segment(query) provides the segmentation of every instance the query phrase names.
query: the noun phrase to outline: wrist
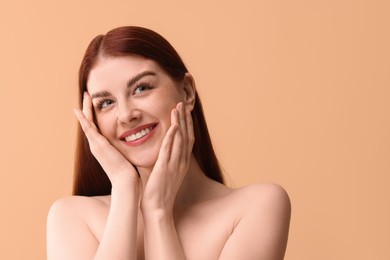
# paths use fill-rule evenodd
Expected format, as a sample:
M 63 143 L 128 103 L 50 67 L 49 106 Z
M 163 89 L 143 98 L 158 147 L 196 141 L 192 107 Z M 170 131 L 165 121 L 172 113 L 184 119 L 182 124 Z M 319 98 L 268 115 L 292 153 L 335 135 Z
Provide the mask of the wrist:
M 172 224 L 173 222 L 173 212 L 162 209 L 147 210 L 144 209 L 140 211 L 142 212 L 142 217 L 144 222 L 148 227 L 153 226 L 157 227 L 158 226 L 163 225 L 163 226 Z
M 113 188 L 127 188 L 125 187 L 134 188 L 135 186 L 138 188 L 139 181 L 139 177 L 137 176 L 131 176 L 134 174 L 126 172 L 125 172 L 123 173 L 116 173 L 115 176 L 110 178 L 111 184 Z
M 172 207 L 167 207 L 169 206 L 163 207 L 159 207 L 148 205 L 142 201 L 140 207 L 143 217 L 149 219 L 151 218 L 156 219 L 163 219 L 168 218 L 168 219 L 173 217 L 173 211 Z
M 116 180 L 111 182 L 112 186 L 111 192 L 114 197 L 117 193 L 121 197 L 127 197 L 132 195 L 138 198 L 139 190 L 139 185 L 138 180 L 133 180 L 136 178 L 131 177 L 127 177 L 121 178 L 117 177 Z

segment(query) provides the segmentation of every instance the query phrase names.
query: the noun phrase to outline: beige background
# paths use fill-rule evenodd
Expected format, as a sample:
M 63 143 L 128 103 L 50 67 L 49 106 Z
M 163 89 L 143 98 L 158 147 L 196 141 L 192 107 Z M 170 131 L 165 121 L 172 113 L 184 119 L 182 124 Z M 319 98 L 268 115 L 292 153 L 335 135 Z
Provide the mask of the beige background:
M 213 1 L 63 1 L 0 1 L 0 121 L 0 164 L 1 170 L 0 259 L 45 259 L 45 225 L 47 212 L 52 201 L 71 193 L 72 169 L 76 121 L 71 109 L 76 105 L 77 70 L 87 43 L 96 35 L 122 25 L 142 25 L 160 32 L 177 48 L 195 77 L 203 101 L 213 140 L 231 186 L 237 187 L 251 183 L 269 181 L 279 183 L 289 191 L 293 205 L 290 239 L 286 255 L 287 260 L 316 259 L 390 259 L 388 247 L 390 240 L 390 135 L 390 2 L 370 0 L 294 1 L 267 0 Z

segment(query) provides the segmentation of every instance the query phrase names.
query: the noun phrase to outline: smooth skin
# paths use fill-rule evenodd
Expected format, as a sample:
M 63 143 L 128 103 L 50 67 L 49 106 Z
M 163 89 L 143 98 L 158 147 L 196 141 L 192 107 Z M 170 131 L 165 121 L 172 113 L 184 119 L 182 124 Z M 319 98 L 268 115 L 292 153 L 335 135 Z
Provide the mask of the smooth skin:
M 49 260 L 76 259 L 127 259 L 159 259 L 230 260 L 247 259 L 275 260 L 283 259 L 287 242 L 291 208 L 287 193 L 280 186 L 273 184 L 256 184 L 234 190 L 206 177 L 200 168 L 192 153 L 194 141 L 193 125 L 191 115 L 195 98 L 195 86 L 192 76 L 187 73 L 184 79 L 178 82 L 170 78 L 160 66 L 153 61 L 137 56 L 122 57 L 101 57 L 90 73 L 82 110 L 75 109 L 76 115 L 88 139 L 91 151 L 106 172 L 112 184 L 112 194 L 108 196 L 85 197 L 81 196 L 66 197 L 55 202 L 49 212 L 47 226 L 47 255 Z M 130 145 L 120 138 L 126 131 L 151 124 L 155 127 L 144 142 Z M 93 123 L 93 110 L 95 114 L 97 126 Z

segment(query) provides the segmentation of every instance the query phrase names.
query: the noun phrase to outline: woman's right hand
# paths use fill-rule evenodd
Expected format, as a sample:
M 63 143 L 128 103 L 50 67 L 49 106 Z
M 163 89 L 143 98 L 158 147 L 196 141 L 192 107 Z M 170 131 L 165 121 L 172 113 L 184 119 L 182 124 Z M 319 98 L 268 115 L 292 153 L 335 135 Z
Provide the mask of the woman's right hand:
M 109 142 L 104 136 L 100 134 L 96 126 L 93 121 L 93 115 L 91 98 L 87 92 L 84 92 L 82 111 L 76 107 L 74 111 L 88 140 L 91 152 L 103 168 L 110 180 L 113 187 L 119 184 L 123 184 L 127 181 L 134 181 L 139 182 L 138 173 L 132 164 L 113 146 Z

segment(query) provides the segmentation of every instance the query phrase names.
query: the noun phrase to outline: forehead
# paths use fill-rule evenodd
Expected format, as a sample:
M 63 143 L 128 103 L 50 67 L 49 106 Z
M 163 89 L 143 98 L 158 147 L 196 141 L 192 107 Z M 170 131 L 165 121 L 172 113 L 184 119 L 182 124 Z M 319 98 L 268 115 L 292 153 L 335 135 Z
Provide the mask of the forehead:
M 136 75 L 145 71 L 149 71 L 153 72 L 157 75 L 164 73 L 159 65 L 155 61 L 138 56 L 123 56 L 119 57 L 99 57 L 97 62 L 90 72 L 87 83 L 87 89 L 90 93 L 91 90 L 98 91 L 115 85 L 127 83 L 128 80 Z

